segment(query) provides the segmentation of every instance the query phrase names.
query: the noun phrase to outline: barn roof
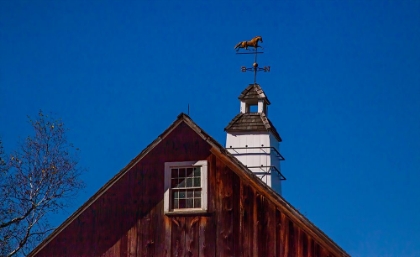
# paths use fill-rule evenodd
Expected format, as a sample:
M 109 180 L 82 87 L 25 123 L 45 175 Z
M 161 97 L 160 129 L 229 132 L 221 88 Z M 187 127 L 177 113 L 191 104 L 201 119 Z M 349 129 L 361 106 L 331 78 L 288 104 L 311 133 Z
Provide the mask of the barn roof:
M 227 132 L 248 132 L 253 131 L 251 132 L 258 131 L 265 132 L 270 131 L 280 143 L 282 140 L 279 134 L 274 126 L 264 113 L 240 113 L 234 117 L 224 130 Z
M 109 189 L 135 165 L 139 162 L 181 123 L 185 123 L 193 130 L 204 140 L 211 146 L 210 151 L 219 158 L 234 172 L 242 179 L 257 189 L 259 193 L 271 200 L 279 210 L 286 214 L 291 220 L 297 224 L 321 244 L 331 251 L 337 256 L 349 256 L 348 254 L 296 209 L 281 196 L 270 187 L 262 181 L 250 170 L 235 157 L 229 153 L 226 149 L 199 127 L 188 115 L 181 113 L 175 122 L 170 126 L 161 134 L 138 155 L 109 181 L 102 187 L 86 202 L 68 218 L 32 251 L 28 256 L 34 256 L 80 215 Z

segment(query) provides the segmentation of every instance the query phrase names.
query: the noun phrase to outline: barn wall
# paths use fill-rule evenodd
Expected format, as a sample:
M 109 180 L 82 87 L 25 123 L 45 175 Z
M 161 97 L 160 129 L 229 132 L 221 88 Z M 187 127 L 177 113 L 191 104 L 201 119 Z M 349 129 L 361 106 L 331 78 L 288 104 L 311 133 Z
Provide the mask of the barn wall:
M 210 146 L 185 124 L 181 123 L 156 147 L 129 171 L 37 254 L 36 256 L 212 256 L 216 257 L 227 256 L 299 256 L 322 257 L 333 256 L 310 237 L 275 207 L 275 205 L 242 180 L 221 161 L 210 153 Z M 164 187 L 164 162 L 199 160 L 207 159 L 209 166 L 209 206 L 209 213 L 197 216 L 166 216 L 163 211 Z

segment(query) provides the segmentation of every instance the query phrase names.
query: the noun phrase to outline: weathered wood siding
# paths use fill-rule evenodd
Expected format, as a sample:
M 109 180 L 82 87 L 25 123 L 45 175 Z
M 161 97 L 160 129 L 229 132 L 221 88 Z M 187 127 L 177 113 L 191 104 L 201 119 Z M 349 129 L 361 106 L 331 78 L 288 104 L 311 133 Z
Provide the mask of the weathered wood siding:
M 333 256 L 297 226 L 269 200 L 243 181 L 220 160 L 210 152 L 210 146 L 185 124 L 181 123 L 158 145 L 98 199 L 41 250 L 36 256 L 215 256 L 279 256 L 283 257 L 294 256 L 324 257 Z M 207 159 L 209 166 L 208 182 L 209 206 L 209 213 L 197 216 L 166 216 L 163 211 L 164 161 L 186 161 Z

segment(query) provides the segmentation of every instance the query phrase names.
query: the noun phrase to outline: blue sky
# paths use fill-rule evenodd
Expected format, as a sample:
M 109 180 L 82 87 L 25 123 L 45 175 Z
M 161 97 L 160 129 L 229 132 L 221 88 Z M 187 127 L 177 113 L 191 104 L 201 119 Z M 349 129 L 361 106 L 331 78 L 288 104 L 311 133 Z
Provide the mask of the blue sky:
M 282 163 L 282 171 L 288 179 L 283 186 L 283 196 L 349 253 L 353 256 L 420 256 L 420 102 L 420 1 L 401 1 L 62 1 L 0 1 L 0 135 L 7 151 L 13 149 L 18 141 L 31 132 L 26 115 L 35 116 L 40 109 L 61 118 L 69 129 L 68 137 L 81 151 L 81 165 L 89 170 L 82 176 L 87 186 L 67 212 L 51 219 L 57 226 L 171 124 L 190 104 L 190 115 L 196 123 L 221 143 L 225 143 L 224 127 L 239 111 L 238 95 L 253 79 L 252 73 L 240 73 L 240 66 L 252 66 L 252 56 L 235 55 L 234 44 L 258 35 L 263 37 L 264 54 L 258 58 L 260 66 L 271 65 L 271 73 L 260 73 L 257 80 L 271 100 L 269 117 L 282 137 L 281 151 L 287 160 Z

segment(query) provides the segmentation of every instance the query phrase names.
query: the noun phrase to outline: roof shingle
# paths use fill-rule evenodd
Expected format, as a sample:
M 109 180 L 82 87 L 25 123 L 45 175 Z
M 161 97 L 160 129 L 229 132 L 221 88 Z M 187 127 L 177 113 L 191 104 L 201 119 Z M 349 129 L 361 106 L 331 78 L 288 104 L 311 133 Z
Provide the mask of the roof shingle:
M 261 131 L 265 131 L 263 132 L 270 131 L 274 135 L 279 142 L 283 141 L 274 126 L 264 113 L 241 113 L 236 115 L 228 125 L 225 129 L 226 132 L 242 132 Z
M 238 98 L 243 101 L 253 101 L 253 100 L 257 101 L 261 99 L 264 99 L 269 106 L 270 102 L 262 89 L 259 84 L 250 84 L 246 89 L 242 91 Z

